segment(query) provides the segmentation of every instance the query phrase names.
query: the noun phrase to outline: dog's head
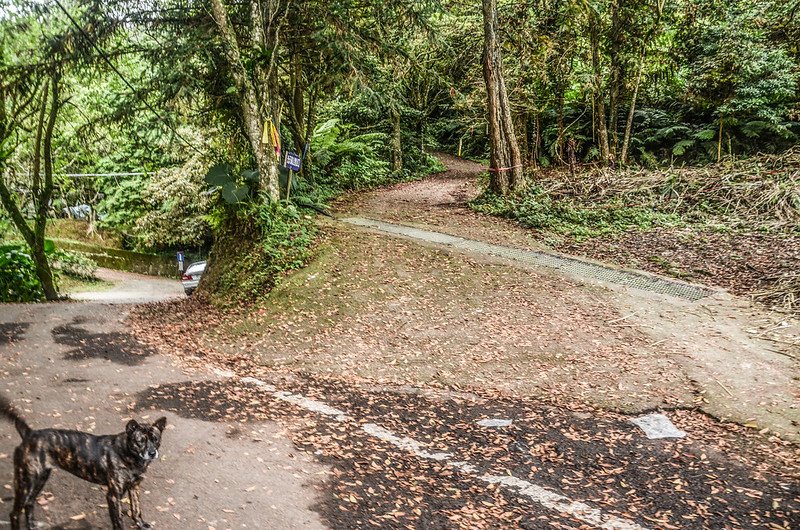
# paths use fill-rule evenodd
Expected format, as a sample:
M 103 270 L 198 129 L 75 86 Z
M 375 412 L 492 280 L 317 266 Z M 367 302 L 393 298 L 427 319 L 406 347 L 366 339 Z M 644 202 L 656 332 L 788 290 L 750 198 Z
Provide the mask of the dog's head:
M 145 462 L 149 462 L 158 458 L 158 450 L 160 446 L 162 434 L 166 426 L 166 418 L 162 417 L 151 425 L 147 424 L 141 424 L 134 420 L 130 420 L 126 427 L 126 433 L 128 450 Z

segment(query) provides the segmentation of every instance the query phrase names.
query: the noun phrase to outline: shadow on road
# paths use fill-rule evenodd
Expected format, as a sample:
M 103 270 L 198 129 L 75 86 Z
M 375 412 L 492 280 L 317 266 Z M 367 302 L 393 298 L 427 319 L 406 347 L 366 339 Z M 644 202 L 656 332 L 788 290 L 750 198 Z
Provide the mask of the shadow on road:
M 64 359 L 74 361 L 83 361 L 88 359 L 103 358 L 118 364 L 132 366 L 140 364 L 149 356 L 154 353 L 151 349 L 135 341 L 131 335 L 121 332 L 93 332 L 77 325 L 85 322 L 76 318 L 72 323 L 55 327 L 52 331 L 53 340 L 60 345 L 68 346 L 74 348 L 64 353 Z

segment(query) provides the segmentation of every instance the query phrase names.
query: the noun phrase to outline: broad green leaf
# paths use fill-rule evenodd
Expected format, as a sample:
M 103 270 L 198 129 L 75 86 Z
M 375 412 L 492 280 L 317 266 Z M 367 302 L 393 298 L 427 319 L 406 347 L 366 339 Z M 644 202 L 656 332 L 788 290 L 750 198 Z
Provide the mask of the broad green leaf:
M 249 187 L 246 185 L 238 186 L 232 182 L 228 182 L 222 186 L 222 195 L 225 201 L 231 204 L 236 204 L 246 199 L 249 193 Z
M 253 182 L 259 182 L 259 170 L 253 170 L 245 169 L 240 174 L 245 180 Z
M 700 140 L 710 140 L 714 138 L 717 132 L 713 129 L 706 129 L 696 132 L 693 137 Z
M 682 140 L 674 145 L 672 151 L 675 156 L 681 156 L 685 153 L 687 149 L 695 144 L 695 140 Z
M 226 163 L 221 163 L 210 168 L 205 176 L 205 181 L 212 186 L 222 186 L 232 182 L 231 173 L 231 166 Z

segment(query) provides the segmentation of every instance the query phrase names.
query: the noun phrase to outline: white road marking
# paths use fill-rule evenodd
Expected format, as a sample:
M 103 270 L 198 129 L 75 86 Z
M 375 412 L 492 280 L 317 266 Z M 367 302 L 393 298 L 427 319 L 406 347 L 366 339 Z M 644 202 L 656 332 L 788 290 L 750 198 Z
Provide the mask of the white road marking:
M 431 453 L 423 449 L 421 443 L 413 439 L 406 437 L 399 437 L 390 431 L 375 424 L 370 423 L 362 425 L 362 430 L 371 435 L 377 438 L 390 443 L 401 449 L 412 453 L 421 458 L 430 459 L 440 461 L 448 461 L 452 455 L 445 452 Z
M 424 449 L 424 444 L 409 437 L 401 437 L 387 429 L 372 423 L 361 424 L 361 430 L 378 439 L 391 444 L 420 458 L 444 462 L 450 466 L 489 484 L 497 484 L 518 495 L 528 498 L 544 507 L 570 516 L 601 529 L 610 530 L 646 530 L 646 528 L 630 520 L 607 514 L 582 502 L 571 500 L 565 496 L 525 480 L 510 476 L 483 474 L 473 465 L 463 461 L 453 460 L 451 453 L 441 452 L 432 453 Z M 331 417 L 338 422 L 355 420 L 343 411 L 330 406 L 326 403 L 297 394 L 279 390 L 273 385 L 252 377 L 242 377 L 239 381 L 251 384 L 283 401 L 291 403 L 307 410 Z M 216 375 L 228 378 L 236 377 L 232 371 L 213 370 Z
M 494 418 L 492 419 L 484 419 L 476 422 L 479 426 L 492 428 L 503 427 L 507 427 L 513 424 L 513 420 L 507 419 L 500 419 Z
M 676 438 L 683 438 L 688 434 L 678 429 L 670 420 L 667 416 L 657 413 L 652 413 L 629 420 L 640 428 L 641 428 L 649 439 Z

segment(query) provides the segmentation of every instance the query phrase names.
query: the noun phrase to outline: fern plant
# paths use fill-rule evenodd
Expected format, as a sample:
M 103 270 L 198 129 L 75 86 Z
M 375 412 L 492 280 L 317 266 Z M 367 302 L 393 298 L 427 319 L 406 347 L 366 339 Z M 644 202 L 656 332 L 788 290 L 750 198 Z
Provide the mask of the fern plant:
M 348 137 L 348 130 L 335 117 L 319 125 L 315 130 L 312 143 L 313 163 L 318 171 L 320 182 L 338 189 L 360 189 L 385 180 L 390 171 L 388 162 L 381 159 L 380 152 L 388 139 L 386 134 L 377 132 Z

